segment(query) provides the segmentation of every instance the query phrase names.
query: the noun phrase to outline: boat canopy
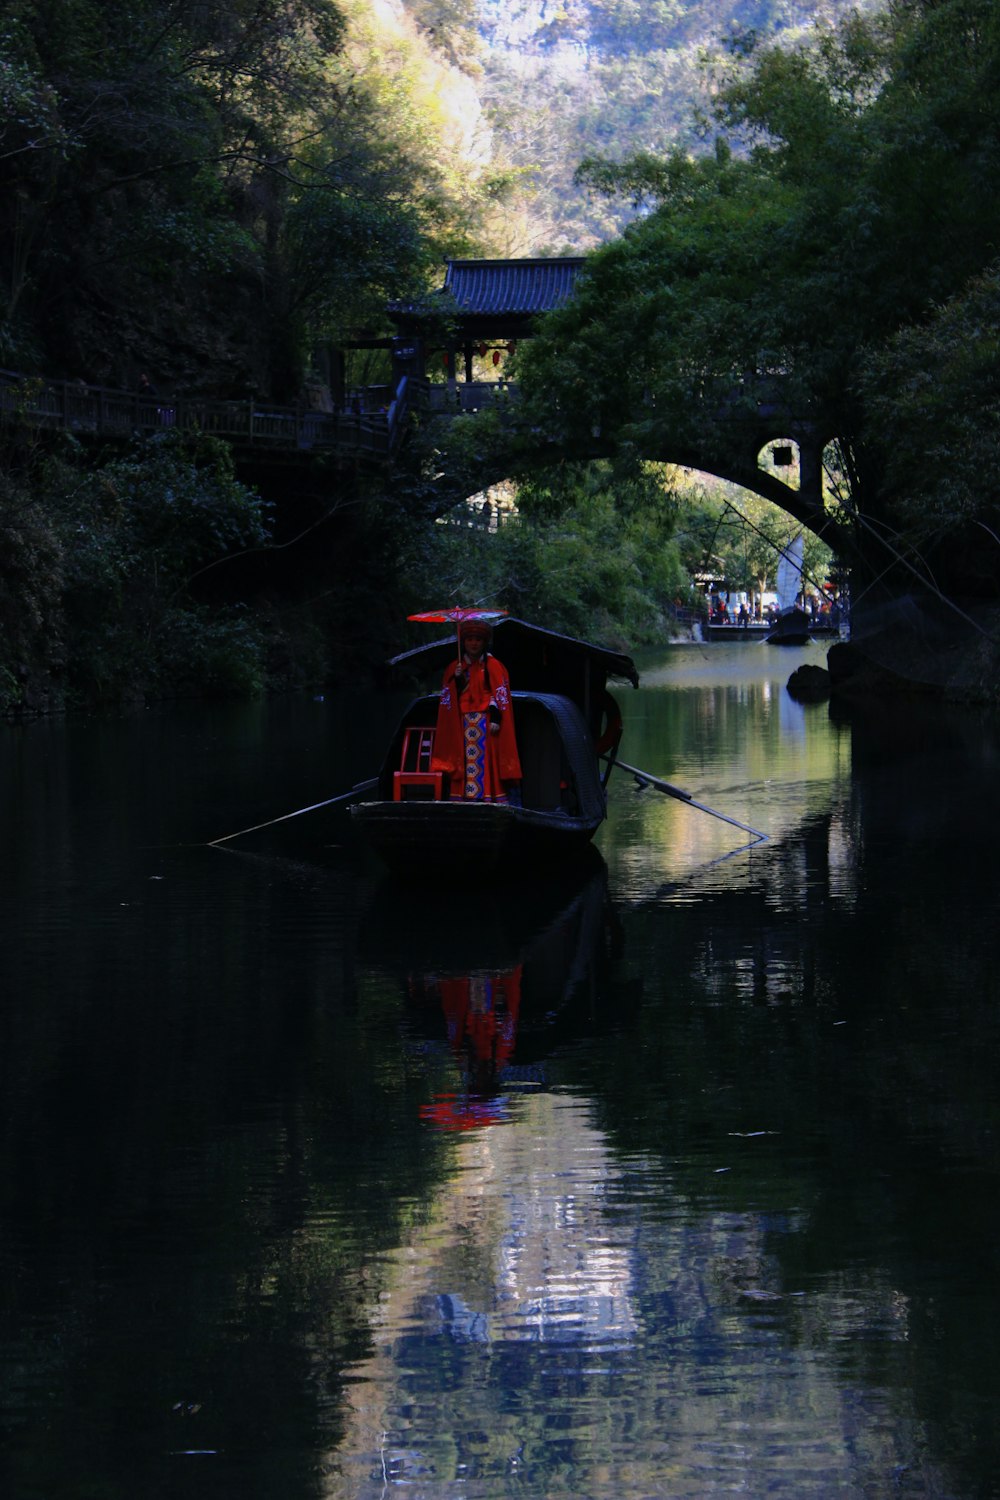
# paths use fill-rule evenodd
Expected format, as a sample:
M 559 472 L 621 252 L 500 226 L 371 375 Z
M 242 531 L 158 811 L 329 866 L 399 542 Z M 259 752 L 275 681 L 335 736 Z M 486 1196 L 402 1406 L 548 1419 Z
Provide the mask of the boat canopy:
M 532 693 L 555 694 L 572 699 L 590 722 L 601 701 L 609 678 L 626 681 L 638 688 L 639 675 L 631 656 L 554 632 L 507 616 L 494 624 L 492 649 L 508 671 L 512 689 Z M 398 674 L 423 677 L 435 670 L 440 674 L 456 654 L 456 637 L 454 633 L 394 657 L 388 665 Z

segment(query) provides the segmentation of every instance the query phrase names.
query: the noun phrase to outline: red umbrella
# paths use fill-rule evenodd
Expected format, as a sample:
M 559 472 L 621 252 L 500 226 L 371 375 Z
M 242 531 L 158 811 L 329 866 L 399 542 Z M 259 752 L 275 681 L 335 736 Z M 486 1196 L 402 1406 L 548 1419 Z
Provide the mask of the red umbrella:
M 507 615 L 508 610 L 497 608 L 477 608 L 451 607 L 443 609 L 412 614 L 407 617 L 410 621 L 426 623 L 463 623 L 469 621 L 478 621 L 490 623 Z
M 490 624 L 507 615 L 508 611 L 504 609 L 494 609 L 453 607 L 444 609 L 413 614 L 407 617 L 409 621 L 434 624 L 455 623 L 459 659 L 461 659 L 461 624 L 473 621 Z

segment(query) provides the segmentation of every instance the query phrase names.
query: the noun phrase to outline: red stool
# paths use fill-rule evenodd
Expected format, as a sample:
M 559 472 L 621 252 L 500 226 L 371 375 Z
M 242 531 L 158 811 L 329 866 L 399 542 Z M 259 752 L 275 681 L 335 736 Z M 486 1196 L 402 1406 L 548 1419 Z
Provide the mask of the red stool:
M 393 778 L 393 800 L 443 800 L 443 773 L 431 770 L 435 730 L 425 726 L 411 727 L 404 731 L 400 770 L 396 771 Z

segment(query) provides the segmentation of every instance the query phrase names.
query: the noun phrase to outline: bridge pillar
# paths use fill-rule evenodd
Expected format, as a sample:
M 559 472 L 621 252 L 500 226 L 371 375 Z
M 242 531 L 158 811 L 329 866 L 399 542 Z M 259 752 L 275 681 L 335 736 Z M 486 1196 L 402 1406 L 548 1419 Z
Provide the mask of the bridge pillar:
M 812 433 L 799 433 L 797 437 L 799 449 L 799 491 L 801 499 L 820 511 L 823 507 L 823 443 Z

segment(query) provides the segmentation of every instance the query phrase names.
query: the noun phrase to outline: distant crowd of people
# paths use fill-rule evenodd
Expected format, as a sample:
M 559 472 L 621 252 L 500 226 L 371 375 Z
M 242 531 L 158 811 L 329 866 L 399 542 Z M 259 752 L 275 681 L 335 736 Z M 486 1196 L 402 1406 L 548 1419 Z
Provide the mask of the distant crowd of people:
M 750 603 L 742 599 L 737 606 L 733 606 L 724 596 L 712 594 L 709 605 L 709 622 L 715 624 L 728 624 L 742 626 L 753 624 L 771 624 L 777 619 L 779 612 L 777 605 L 771 601 L 763 605 L 760 600 Z M 842 611 L 838 600 L 810 593 L 797 598 L 796 603 L 810 618 L 811 622 L 834 626 L 839 625 Z

